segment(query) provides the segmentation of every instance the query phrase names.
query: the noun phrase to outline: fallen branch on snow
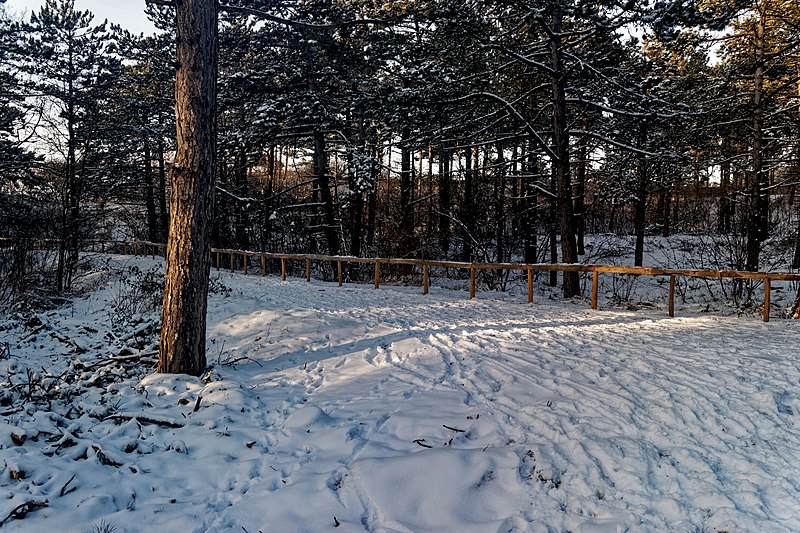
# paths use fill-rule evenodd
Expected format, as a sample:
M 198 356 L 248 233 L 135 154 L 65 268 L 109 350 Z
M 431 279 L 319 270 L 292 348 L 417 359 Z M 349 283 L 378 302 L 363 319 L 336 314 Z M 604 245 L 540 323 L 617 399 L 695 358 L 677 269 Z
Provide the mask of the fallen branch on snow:
M 184 424 L 169 418 L 148 415 L 144 415 L 139 413 L 119 413 L 111 415 L 104 419 L 104 421 L 109 420 L 135 420 L 143 424 L 152 424 L 172 428 L 179 428 L 184 427 Z

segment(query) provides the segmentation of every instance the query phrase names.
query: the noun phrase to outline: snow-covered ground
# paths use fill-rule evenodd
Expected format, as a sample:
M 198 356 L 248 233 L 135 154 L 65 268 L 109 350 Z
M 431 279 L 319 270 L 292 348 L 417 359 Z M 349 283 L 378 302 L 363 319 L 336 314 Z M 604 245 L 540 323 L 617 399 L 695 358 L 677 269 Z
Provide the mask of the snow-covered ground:
M 216 272 L 210 301 L 208 358 L 214 369 L 204 378 L 151 374 L 157 319 L 144 287 L 158 261 L 114 255 L 109 266 L 86 278 L 96 284 L 87 296 L 60 310 L 9 314 L 0 323 L 0 518 L 6 531 L 148 531 L 277 532 L 368 531 L 380 532 L 643 531 L 800 531 L 800 395 L 799 322 L 690 314 L 669 320 L 663 310 L 590 311 L 587 304 L 538 298 L 529 307 L 520 296 L 481 292 L 470 302 L 465 293 L 434 288 L 425 298 L 418 287 L 344 285 Z

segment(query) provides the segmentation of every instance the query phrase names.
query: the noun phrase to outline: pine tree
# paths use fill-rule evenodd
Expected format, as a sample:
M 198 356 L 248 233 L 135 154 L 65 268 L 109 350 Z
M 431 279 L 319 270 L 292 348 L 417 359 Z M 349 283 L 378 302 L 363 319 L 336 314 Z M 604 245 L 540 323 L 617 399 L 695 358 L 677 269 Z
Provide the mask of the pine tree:
M 63 290 L 71 285 L 77 264 L 81 238 L 86 233 L 82 225 L 82 204 L 92 169 L 92 158 L 96 155 L 101 137 L 103 107 L 119 68 L 119 61 L 107 53 L 110 42 L 105 23 L 92 25 L 93 15 L 89 12 L 75 11 L 73 0 L 48 0 L 40 10 L 32 14 L 30 23 L 24 26 L 29 35 L 24 66 L 31 74 L 35 90 L 53 106 L 47 117 L 50 123 L 45 140 L 62 161 L 59 166 L 62 200 L 56 289 Z
M 158 372 L 200 374 L 206 369 L 206 319 L 210 258 L 211 219 L 213 215 L 216 127 L 217 27 L 217 5 L 215 0 L 185 0 L 175 5 L 177 54 L 176 89 L 177 150 L 171 176 L 170 222 L 166 256 L 165 284 Z

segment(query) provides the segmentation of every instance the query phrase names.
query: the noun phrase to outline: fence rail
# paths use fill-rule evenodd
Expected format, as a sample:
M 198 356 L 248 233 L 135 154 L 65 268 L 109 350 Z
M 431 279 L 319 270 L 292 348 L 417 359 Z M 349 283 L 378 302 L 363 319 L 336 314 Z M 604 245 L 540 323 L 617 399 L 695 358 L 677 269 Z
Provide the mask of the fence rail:
M 533 274 L 537 271 L 574 271 L 592 274 L 591 309 L 598 309 L 599 274 L 617 274 L 639 276 L 669 276 L 668 313 L 671 318 L 675 316 L 675 289 L 677 277 L 687 277 L 729 279 L 760 280 L 764 285 L 763 321 L 768 322 L 770 318 L 771 285 L 773 281 L 800 281 L 800 272 L 756 272 L 729 270 L 691 269 L 674 269 L 594 264 L 532 263 L 475 263 L 414 259 L 380 258 L 261 252 L 211 248 L 212 261 L 218 271 L 223 267 L 222 258 L 229 259 L 226 267 L 235 273 L 237 257 L 241 258 L 242 270 L 247 275 L 250 258 L 260 258 L 260 275 L 267 276 L 267 260 L 280 260 L 281 279 L 285 282 L 287 275 L 287 261 L 305 261 L 305 276 L 307 281 L 311 280 L 312 262 L 328 262 L 335 264 L 338 284 L 343 285 L 343 264 L 374 264 L 374 289 L 380 288 L 382 265 L 402 265 L 422 268 L 422 284 L 423 294 L 428 294 L 430 283 L 430 268 L 462 269 L 469 271 L 469 298 L 473 299 L 476 294 L 476 272 L 486 270 L 501 270 L 520 271 L 527 274 L 527 302 L 533 303 Z M 134 255 L 164 255 L 165 244 L 142 241 L 85 241 L 85 247 L 92 251 L 128 253 Z M 0 239 L 0 247 L 9 244 L 10 239 Z

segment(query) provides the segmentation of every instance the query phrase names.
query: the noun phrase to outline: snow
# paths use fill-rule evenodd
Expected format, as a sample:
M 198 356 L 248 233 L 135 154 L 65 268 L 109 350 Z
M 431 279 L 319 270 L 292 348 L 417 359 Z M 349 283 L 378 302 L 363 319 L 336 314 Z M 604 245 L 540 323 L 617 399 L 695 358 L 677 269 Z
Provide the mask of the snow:
M 0 361 L 0 518 L 6 531 L 206 531 L 223 532 L 292 531 L 458 532 L 517 531 L 800 531 L 800 432 L 795 425 L 800 412 L 800 365 L 795 354 L 800 322 L 692 314 L 670 319 L 663 310 L 591 311 L 586 303 L 540 299 L 528 306 L 520 296 L 483 292 L 470 302 L 465 293 L 435 287 L 424 297 L 419 287 L 344 285 L 216 272 L 208 323 L 210 373 L 202 378 L 151 373 L 157 310 L 141 311 L 124 321 L 111 319 L 129 293 L 117 272 L 151 270 L 158 260 L 112 255 L 108 268 L 98 268 L 87 296 L 60 310 L 8 314 L 0 322 L 0 344 L 8 342 L 10 355 Z

